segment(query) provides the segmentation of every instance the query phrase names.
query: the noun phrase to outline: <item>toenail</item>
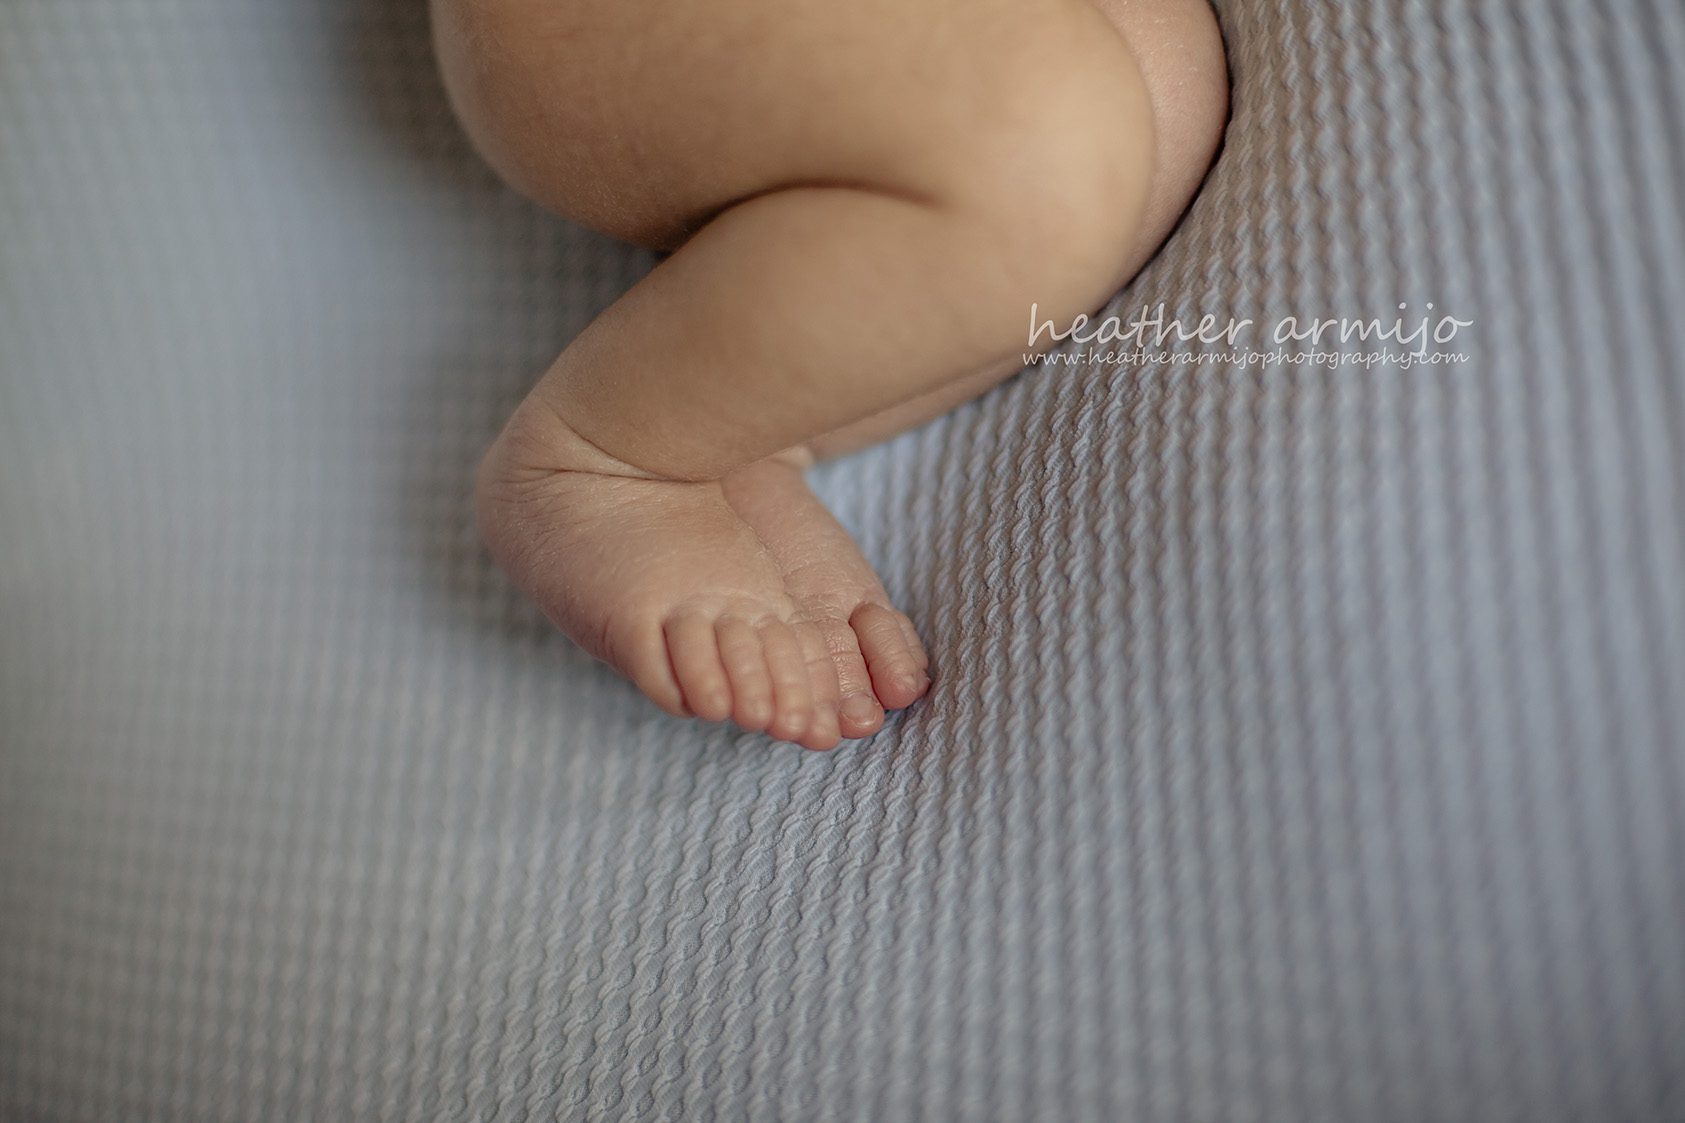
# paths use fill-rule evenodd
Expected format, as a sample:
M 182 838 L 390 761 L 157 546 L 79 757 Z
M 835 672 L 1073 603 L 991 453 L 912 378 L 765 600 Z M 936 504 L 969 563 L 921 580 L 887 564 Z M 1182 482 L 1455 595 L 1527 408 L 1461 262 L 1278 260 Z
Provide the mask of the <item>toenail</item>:
M 843 700 L 839 709 L 840 716 L 855 724 L 868 724 L 880 719 L 882 712 L 878 704 L 870 695 L 863 693 L 856 693 Z
M 929 684 L 929 677 L 921 673 L 907 671 L 897 676 L 897 683 L 914 694 L 922 692 Z

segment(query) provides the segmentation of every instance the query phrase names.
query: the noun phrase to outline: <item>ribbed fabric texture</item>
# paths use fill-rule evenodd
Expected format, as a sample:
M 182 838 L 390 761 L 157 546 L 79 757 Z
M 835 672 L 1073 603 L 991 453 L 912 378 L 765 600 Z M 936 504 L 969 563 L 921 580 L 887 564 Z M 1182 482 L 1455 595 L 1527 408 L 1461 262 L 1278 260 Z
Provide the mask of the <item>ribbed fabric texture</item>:
M 932 644 L 936 694 L 872 741 L 819 757 L 668 719 L 552 633 L 481 556 L 466 507 L 474 460 L 559 346 L 650 263 L 519 202 L 474 161 L 446 111 L 413 0 L 13 0 L 0 6 L 0 1116 L 7 1120 L 587 1119 L 1628 1121 L 1685 1119 L 1685 361 L 1685 10 L 1675 1 L 1228 0 L 1222 11 L 1236 87 L 1226 151 L 1184 226 L 1118 305 L 1252 318 L 1388 316 L 1401 302 L 1467 319 L 1467 364 L 1401 369 L 1155 365 L 1041 371 L 818 478 Z

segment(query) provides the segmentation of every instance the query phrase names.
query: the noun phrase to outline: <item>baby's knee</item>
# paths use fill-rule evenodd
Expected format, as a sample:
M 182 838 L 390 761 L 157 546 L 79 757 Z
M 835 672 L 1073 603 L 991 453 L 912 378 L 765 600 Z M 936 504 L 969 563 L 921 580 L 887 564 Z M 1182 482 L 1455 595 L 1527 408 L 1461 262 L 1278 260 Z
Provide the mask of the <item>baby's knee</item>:
M 1171 230 L 1204 179 L 1220 143 L 1228 115 L 1229 80 L 1221 32 L 1209 0 L 1093 0 L 1098 8 L 1125 38 L 1139 66 L 1150 97 L 1156 141 L 1153 181 L 1143 218 L 1138 256 L 1144 262 Z
M 1071 46 L 1052 66 L 1021 66 L 976 122 L 974 138 L 956 154 L 947 202 L 968 219 L 998 266 L 988 279 L 998 281 L 997 294 L 1011 306 L 1012 323 L 1030 302 L 1067 316 L 1091 310 L 1127 279 L 1152 185 L 1155 141 L 1150 98 L 1140 72 L 1125 44 L 1094 12 L 1095 17 L 1087 40 Z
M 1049 51 L 1043 40 L 979 104 L 974 143 L 957 148 L 951 197 L 999 241 L 1011 280 L 1011 296 L 1069 315 L 1090 311 L 1137 272 L 1168 233 L 1203 180 L 1227 117 L 1227 75 L 1219 33 L 1206 0 L 1103 0 L 1074 7 L 1068 34 Z

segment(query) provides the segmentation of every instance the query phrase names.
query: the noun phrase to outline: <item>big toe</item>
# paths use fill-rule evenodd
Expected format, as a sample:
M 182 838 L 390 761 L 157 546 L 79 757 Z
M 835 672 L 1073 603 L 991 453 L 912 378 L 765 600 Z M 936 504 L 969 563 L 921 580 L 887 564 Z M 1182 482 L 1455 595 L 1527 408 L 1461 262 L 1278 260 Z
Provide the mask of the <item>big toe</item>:
M 927 656 L 910 621 L 902 614 L 882 605 L 869 603 L 860 606 L 852 615 L 849 623 L 855 634 L 877 698 L 885 709 L 899 709 L 909 705 L 923 695 L 930 685 Z
M 852 739 L 870 736 L 882 728 L 885 713 L 875 694 L 871 676 L 856 633 L 845 619 L 839 617 L 824 621 L 820 626 L 827 658 L 832 668 L 837 685 L 838 705 L 837 710 L 840 736 Z

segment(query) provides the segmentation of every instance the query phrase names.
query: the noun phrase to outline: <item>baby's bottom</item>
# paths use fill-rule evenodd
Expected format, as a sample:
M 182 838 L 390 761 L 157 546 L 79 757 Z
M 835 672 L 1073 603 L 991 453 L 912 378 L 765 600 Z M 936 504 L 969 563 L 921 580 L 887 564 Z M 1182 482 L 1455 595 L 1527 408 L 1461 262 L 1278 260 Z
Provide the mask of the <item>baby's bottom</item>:
M 556 211 L 611 234 L 677 250 L 573 341 L 510 421 L 481 470 L 480 520 L 493 553 L 561 628 L 672 712 L 726 719 L 819 749 L 871 731 L 928 687 L 924 650 L 850 540 L 801 482 L 808 457 L 851 448 L 932 416 L 1019 368 L 1032 302 L 1041 318 L 1063 322 L 1102 303 L 1140 264 L 1188 200 L 1221 129 L 1222 57 L 1201 0 L 1129 0 L 1107 8 L 1129 45 L 1089 0 L 722 0 L 679 7 L 632 0 L 436 0 L 436 34 L 452 98 L 479 147 L 510 181 Z

